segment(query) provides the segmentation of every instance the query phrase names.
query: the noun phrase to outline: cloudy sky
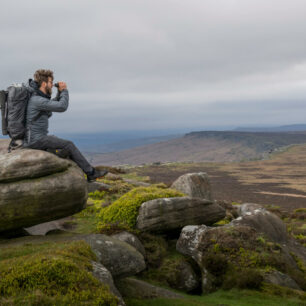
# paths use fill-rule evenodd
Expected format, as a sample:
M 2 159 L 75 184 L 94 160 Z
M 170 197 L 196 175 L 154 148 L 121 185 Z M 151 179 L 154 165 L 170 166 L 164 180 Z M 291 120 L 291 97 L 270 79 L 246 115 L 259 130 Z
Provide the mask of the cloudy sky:
M 22 82 L 33 76 L 35 69 L 48 68 L 54 71 L 56 81 L 62 80 L 67 82 L 70 93 L 70 105 L 66 113 L 56 114 L 50 120 L 51 132 L 96 132 L 121 130 L 200 129 L 262 125 L 267 126 L 306 123 L 306 40 L 305 36 L 306 22 L 306 0 L 106 0 L 75 1 L 71 0 L 46 0 L 10 1 L 0 0 L 1 13 L 0 24 L 0 87 L 4 88 L 14 82 Z

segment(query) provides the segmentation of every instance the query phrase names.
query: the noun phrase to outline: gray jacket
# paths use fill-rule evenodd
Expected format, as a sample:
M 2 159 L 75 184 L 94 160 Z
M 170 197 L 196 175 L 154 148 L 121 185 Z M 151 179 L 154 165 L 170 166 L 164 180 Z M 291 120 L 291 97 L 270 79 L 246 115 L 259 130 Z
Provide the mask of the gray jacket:
M 29 86 L 29 90 L 33 93 L 28 103 L 27 109 L 26 122 L 26 127 L 25 146 L 29 146 L 44 136 L 48 135 L 48 120 L 51 116 L 53 112 L 63 112 L 67 110 L 69 102 L 69 95 L 68 90 L 62 90 L 54 99 L 50 99 L 42 96 L 37 93 L 38 87 L 34 81 L 30 81 Z M 37 118 L 38 114 L 42 114 Z

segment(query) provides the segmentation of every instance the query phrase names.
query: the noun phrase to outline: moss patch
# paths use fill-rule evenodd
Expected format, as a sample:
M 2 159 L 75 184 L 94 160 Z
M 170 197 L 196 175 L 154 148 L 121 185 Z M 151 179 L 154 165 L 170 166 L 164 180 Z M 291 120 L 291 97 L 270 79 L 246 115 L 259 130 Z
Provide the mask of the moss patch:
M 133 189 L 121 197 L 116 201 L 109 206 L 101 210 L 99 216 L 101 221 L 98 226 L 99 231 L 104 225 L 113 223 L 118 224 L 122 224 L 127 226 L 131 228 L 134 228 L 136 224 L 136 220 L 138 213 L 141 204 L 147 201 L 159 198 L 175 197 L 184 196 L 184 194 L 175 190 L 169 189 L 160 188 L 153 185 L 149 187 L 138 187 Z
M 108 286 L 102 284 L 96 279 L 92 275 L 90 271 L 92 268 L 91 261 L 95 259 L 95 256 L 88 245 L 82 241 L 72 242 L 50 243 L 39 245 L 30 245 L 1 249 L 0 266 L 0 305 L 17 305 L 21 304 L 32 305 L 68 305 L 75 304 L 80 305 L 84 304 L 99 305 L 117 305 L 117 298 L 110 293 Z

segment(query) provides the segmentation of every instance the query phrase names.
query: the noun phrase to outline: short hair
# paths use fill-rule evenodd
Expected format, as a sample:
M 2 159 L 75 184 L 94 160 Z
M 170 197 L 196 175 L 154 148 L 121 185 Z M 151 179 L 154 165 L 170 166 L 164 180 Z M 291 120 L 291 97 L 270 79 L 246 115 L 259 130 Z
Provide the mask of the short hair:
M 48 82 L 48 78 L 51 77 L 53 82 L 54 77 L 53 76 L 53 71 L 49 70 L 40 69 L 36 71 L 34 75 L 34 79 L 38 84 L 39 87 L 41 87 L 42 82 Z

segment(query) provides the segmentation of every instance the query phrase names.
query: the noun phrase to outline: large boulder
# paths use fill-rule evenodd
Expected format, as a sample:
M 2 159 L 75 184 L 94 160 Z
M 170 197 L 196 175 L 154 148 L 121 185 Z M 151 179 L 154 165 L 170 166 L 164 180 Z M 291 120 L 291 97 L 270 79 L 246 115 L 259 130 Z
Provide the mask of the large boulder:
M 60 158 L 48 152 L 37 150 L 24 149 L 1 155 L 0 158 L 0 232 L 8 231 L 23 227 L 27 227 L 68 216 L 80 211 L 85 207 L 87 199 L 87 184 L 82 170 L 72 161 Z
M 102 234 L 93 234 L 82 237 L 91 247 L 93 251 L 96 255 L 99 262 L 103 264 L 111 273 L 113 277 L 125 277 L 134 275 L 144 270 L 146 266 L 143 255 L 139 253 L 136 249 L 127 243 Z
M 286 226 L 280 218 L 274 214 L 268 211 L 260 205 L 251 203 L 245 203 L 240 206 L 238 210 L 239 217 L 233 220 L 232 223 L 234 225 L 245 225 L 254 228 L 257 232 L 262 233 L 270 239 L 275 242 L 282 243 L 286 242 L 288 237 L 287 233 Z
M 203 292 L 210 292 L 221 286 L 225 288 L 231 288 L 236 286 L 240 288 L 260 288 L 262 281 L 267 281 L 284 286 L 294 287 L 294 283 L 290 281 L 289 277 L 293 279 L 300 288 L 305 287 L 304 274 L 298 260 L 302 263 L 302 259 L 297 252 L 289 251 L 287 244 L 281 244 L 274 240 L 274 235 L 269 235 L 263 229 L 250 225 L 232 222 L 224 226 L 212 227 L 202 225 L 186 226 L 182 230 L 176 246 L 177 250 L 184 255 L 191 256 L 197 263 L 202 274 L 202 288 Z M 264 274 L 267 268 L 277 271 L 269 275 Z M 288 277 L 283 276 L 288 272 Z
M 191 173 L 185 174 L 179 177 L 171 186 L 171 188 L 173 188 L 177 190 L 182 192 L 191 197 L 196 197 L 209 200 L 212 200 L 212 196 L 211 187 L 208 175 L 207 174 L 203 172 L 198 172 L 200 173 Z
M 208 200 L 198 198 L 184 197 L 174 197 L 172 198 L 161 198 L 148 201 L 142 204 L 139 210 L 136 227 L 142 231 L 165 232 L 180 229 L 189 224 L 203 224 L 210 225 L 224 218 L 225 216 L 225 210 L 218 205 Z

